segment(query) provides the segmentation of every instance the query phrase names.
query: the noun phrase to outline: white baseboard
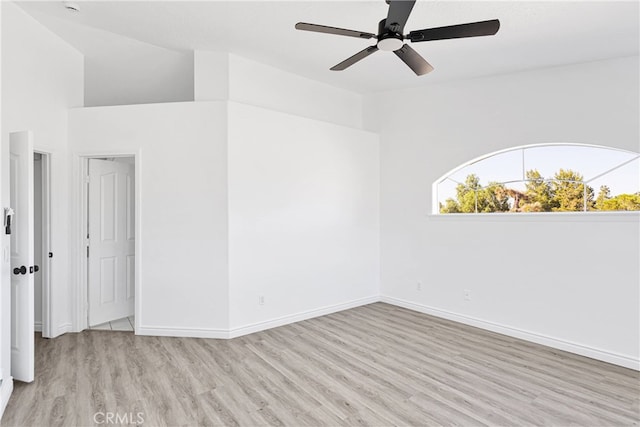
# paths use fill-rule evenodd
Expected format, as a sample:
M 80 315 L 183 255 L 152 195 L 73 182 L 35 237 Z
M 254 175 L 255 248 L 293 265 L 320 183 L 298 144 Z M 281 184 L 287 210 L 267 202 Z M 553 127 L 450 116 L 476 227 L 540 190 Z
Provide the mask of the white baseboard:
M 135 335 L 159 336 L 182 337 L 229 339 L 272 328 L 344 310 L 380 301 L 379 296 L 372 296 L 343 303 L 285 316 L 239 327 L 228 330 L 220 329 L 185 328 L 179 327 L 141 326 L 136 328 Z
M 188 328 L 174 327 L 170 328 L 154 326 L 141 326 L 135 330 L 135 335 L 152 336 L 185 337 L 198 338 L 204 338 L 225 339 L 229 338 L 229 334 L 228 330 L 216 329 L 192 328 Z
M 281 317 L 264 321 L 233 328 L 229 330 L 229 338 L 233 338 L 272 328 L 305 320 L 360 306 L 378 302 L 380 301 L 380 297 L 376 295 L 355 300 L 344 303 L 333 305 Z
M 9 376 L 10 377 L 2 379 L 2 383 L 0 385 L 0 421 L 10 398 L 13 390 L 13 378 Z
M 215 329 L 151 326 L 140 326 L 135 330 L 136 335 L 229 339 L 317 317 L 352 308 L 377 302 L 383 302 L 464 324 L 495 332 L 569 352 L 640 371 L 640 359 L 533 332 L 512 327 L 464 315 L 393 297 L 376 295 L 343 303 L 306 311 L 229 329 Z M 71 331 L 72 327 L 71 322 L 58 326 L 56 336 Z
M 381 296 L 380 301 L 427 314 L 461 323 L 513 337 L 540 344 L 550 347 L 584 356 L 632 369 L 640 371 L 640 360 L 635 358 L 591 347 L 536 333 L 507 326 L 448 311 L 396 298 L 385 296 Z
M 34 324 L 34 330 L 37 332 L 42 332 L 42 322 L 40 321 L 35 321 Z

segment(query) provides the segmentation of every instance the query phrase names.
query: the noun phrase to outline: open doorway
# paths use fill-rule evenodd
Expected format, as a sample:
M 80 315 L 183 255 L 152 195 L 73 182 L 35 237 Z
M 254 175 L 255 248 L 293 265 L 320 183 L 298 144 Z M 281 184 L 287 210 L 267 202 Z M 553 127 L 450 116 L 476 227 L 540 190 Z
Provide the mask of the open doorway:
M 50 175 L 50 154 L 35 151 L 33 157 L 33 195 L 34 217 L 34 326 L 35 332 L 42 332 L 43 337 L 51 337 L 50 297 L 51 291 L 51 273 L 53 253 L 51 249 L 50 187 L 49 183 Z
M 91 329 L 125 331 L 134 331 L 135 323 L 135 158 L 129 156 L 113 157 L 87 158 L 85 164 L 87 180 L 85 202 L 86 260 L 85 258 L 86 276 L 87 325 Z

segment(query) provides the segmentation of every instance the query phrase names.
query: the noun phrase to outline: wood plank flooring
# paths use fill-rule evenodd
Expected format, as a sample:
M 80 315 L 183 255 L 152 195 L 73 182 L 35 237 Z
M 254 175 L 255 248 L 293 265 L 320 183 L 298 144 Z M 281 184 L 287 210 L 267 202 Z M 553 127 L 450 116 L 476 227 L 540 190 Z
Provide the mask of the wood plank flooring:
M 638 372 L 381 303 L 377 303 L 230 340 L 136 336 L 132 333 L 90 330 L 49 340 L 38 337 L 36 345 L 36 378 L 33 384 L 18 383 L 1 422 L 2 426 L 71 426 L 106 425 L 106 414 L 113 413 L 135 425 L 138 411 L 147 426 L 223 425 L 228 426 L 330 426 L 453 425 L 530 426 L 534 425 L 625 426 L 640 424 L 640 376 Z

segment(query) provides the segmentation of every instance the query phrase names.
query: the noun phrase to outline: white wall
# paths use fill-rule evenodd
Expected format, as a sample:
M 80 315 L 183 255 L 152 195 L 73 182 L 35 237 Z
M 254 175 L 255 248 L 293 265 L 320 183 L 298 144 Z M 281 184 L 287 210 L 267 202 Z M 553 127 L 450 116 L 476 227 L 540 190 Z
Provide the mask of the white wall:
M 303 77 L 235 55 L 230 55 L 229 94 L 231 100 L 292 114 L 356 128 L 362 128 L 362 97 L 357 93 L 338 88 Z
M 379 246 L 378 231 L 379 165 L 377 136 L 371 133 L 237 103 L 199 102 L 77 109 L 70 112 L 70 151 L 76 155 L 138 152 L 141 238 L 139 289 L 141 306 L 136 314 L 138 334 L 225 337 L 250 331 L 377 300 L 379 287 Z M 258 305 L 258 295 L 265 296 L 265 305 Z
M 52 295 L 54 305 L 52 330 L 55 335 L 70 330 L 69 280 L 67 235 L 69 231 L 69 221 L 67 200 L 69 195 L 66 142 L 67 138 L 67 108 L 81 106 L 83 101 L 83 58 L 80 54 L 12 3 L 1 1 L 2 17 L 2 148 L 1 154 L 2 207 L 9 206 L 8 166 L 9 132 L 28 130 L 33 130 L 35 149 L 52 154 L 52 249 L 54 253 L 52 279 L 55 284 Z M 9 297 L 10 281 L 9 260 L 2 260 L 0 307 L 2 329 L 0 337 L 1 367 L 5 380 L 10 374 L 10 323 L 11 313 Z M 2 249 L 8 251 L 9 239 L 1 232 Z
M 230 321 L 232 332 L 237 334 L 273 326 L 277 319 L 285 319 L 282 323 L 330 310 L 377 300 L 379 289 L 379 171 L 378 138 L 372 133 L 237 103 L 229 103 L 229 193 Z M 259 296 L 264 296 L 264 306 L 258 303 Z
M 193 72 L 193 57 L 191 53 L 176 52 L 108 33 L 105 45 L 112 46 L 113 51 L 106 59 L 103 55 L 99 57 L 87 56 L 85 63 L 85 106 L 105 106 L 187 101 L 192 101 L 194 89 Z M 112 39 L 116 39 L 118 43 L 113 43 Z
M 362 128 L 362 95 L 338 88 L 290 73 L 237 55 L 222 52 L 196 51 L 194 55 L 195 91 L 195 100 L 228 100 L 313 119 L 356 128 Z
M 121 105 L 166 102 L 193 101 L 193 54 L 189 52 L 181 52 L 163 48 L 107 31 L 56 17 L 29 7 L 23 3 L 19 7 L 24 7 L 52 31 L 68 41 L 84 55 L 84 106 L 100 106 Z
M 355 93 L 335 88 L 232 54 L 217 52 L 195 51 L 195 100 L 229 100 L 229 243 L 230 337 L 377 300 L 379 281 L 379 168 L 377 136 L 358 130 L 362 125 L 362 97 Z M 264 297 L 264 305 L 259 304 L 259 296 Z
M 361 95 L 331 87 L 227 53 L 196 51 L 194 57 L 194 103 L 83 109 L 71 112 L 71 150 L 76 153 L 99 153 L 104 150 L 141 150 L 142 175 L 150 174 L 149 169 L 177 172 L 159 178 L 159 172 L 141 180 L 143 244 L 141 281 L 142 307 L 137 316 L 139 333 L 204 336 L 228 336 L 230 324 L 236 336 L 257 324 L 303 313 L 307 316 L 351 304 L 363 304 L 378 295 L 378 149 L 376 137 L 369 133 L 327 123 L 331 122 L 358 128 L 362 123 Z M 268 232 L 256 214 L 252 192 L 244 186 L 271 186 L 274 197 L 270 206 L 273 216 L 280 209 L 293 206 L 310 217 L 305 224 L 310 227 L 305 235 L 297 224 L 290 245 L 296 245 L 293 251 L 308 271 L 301 269 L 295 274 L 283 271 L 284 276 L 265 281 L 261 279 L 266 260 L 258 267 L 249 253 L 247 239 L 264 246 L 253 248 L 260 251 L 272 243 L 273 231 Z M 296 188 L 286 186 L 278 193 L 274 188 L 276 181 L 280 186 L 284 172 L 289 174 L 283 184 L 306 178 L 317 183 L 326 178 L 329 183 L 324 195 L 325 208 L 335 212 L 346 208 L 344 216 L 329 224 L 313 210 L 320 199 L 297 199 Z M 228 248 L 236 250 L 234 258 L 227 266 L 227 161 L 235 167 L 229 174 L 228 190 L 247 203 L 229 209 L 229 222 L 244 227 L 251 221 L 257 221 L 258 229 L 240 234 L 238 226 Z M 255 161 L 250 152 L 257 147 L 267 150 L 286 150 L 288 154 L 262 157 L 282 175 L 257 175 L 246 167 Z M 182 212 L 187 230 L 169 224 L 180 217 L 168 208 L 165 219 L 160 208 L 166 204 L 165 185 L 172 189 L 182 189 L 177 209 Z M 286 246 L 279 252 L 265 253 L 265 260 L 291 256 L 292 246 Z M 256 313 L 257 290 L 267 287 L 266 304 Z M 189 111 L 200 113 L 208 110 L 208 119 L 188 116 Z M 235 282 L 227 281 L 227 268 L 234 268 Z M 348 179 L 343 189 L 336 181 L 340 176 Z M 181 134 L 187 128 L 191 136 L 189 144 Z M 199 223 L 214 227 L 208 231 L 197 228 Z M 303 135 L 307 153 L 297 144 Z M 231 115 L 227 124 L 226 106 L 229 99 Z M 326 165 L 336 163 L 340 169 L 328 170 Z M 227 142 L 234 151 L 227 159 Z M 227 126 L 233 131 L 233 138 L 226 136 Z M 189 179 L 192 173 L 202 174 L 199 179 Z M 284 269 L 283 264 L 271 264 L 271 268 Z M 214 249 L 205 246 L 214 237 Z M 175 155 L 185 152 L 184 162 Z M 193 164 L 202 161 L 201 172 Z M 282 112 L 294 113 L 308 118 L 296 117 Z M 287 221 L 289 217 L 283 216 L 275 221 Z M 291 165 L 305 165 L 291 171 Z M 157 194 L 149 195 L 150 187 Z M 307 282 L 294 286 L 295 281 Z
M 431 218 L 431 184 L 445 172 L 481 154 L 518 145 L 545 142 L 577 142 L 599 144 L 639 151 L 638 57 L 634 57 L 436 85 L 420 89 L 379 94 L 365 98 L 365 126 L 381 133 L 381 289 L 387 300 L 448 317 L 638 368 L 640 327 L 639 289 L 640 253 L 638 216 L 593 216 L 581 220 L 573 214 L 563 219 L 522 216 L 505 220 L 494 218 Z M 379 105 L 405 105 L 401 110 L 387 110 L 381 119 Z M 463 301 L 464 288 L 472 291 L 472 301 Z M 416 281 L 423 281 L 423 291 L 416 291 Z
M 140 252 L 136 254 L 139 264 L 136 320 L 138 333 L 154 335 L 213 336 L 225 335 L 228 325 L 227 232 L 227 166 L 226 105 L 219 102 L 176 103 L 76 109 L 70 111 L 70 151 L 74 154 L 73 163 L 79 162 L 78 155 L 136 153 L 139 161 L 136 165 L 137 189 L 140 198 L 137 212 Z M 72 214 L 77 222 L 79 209 L 77 200 Z
M 193 52 L 194 70 L 194 101 L 202 101 L 229 100 L 229 54 L 225 52 L 201 51 L 198 50 Z

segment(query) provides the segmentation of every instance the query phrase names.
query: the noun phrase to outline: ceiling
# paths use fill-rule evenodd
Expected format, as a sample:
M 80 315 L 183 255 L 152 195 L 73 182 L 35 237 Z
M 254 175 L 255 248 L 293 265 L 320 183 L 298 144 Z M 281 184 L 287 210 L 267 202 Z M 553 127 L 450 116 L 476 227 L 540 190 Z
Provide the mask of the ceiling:
M 567 1 L 464 1 L 418 0 L 407 23 L 405 31 L 498 18 L 502 24 L 496 36 L 414 43 L 412 47 L 425 57 L 436 69 L 432 73 L 418 77 L 390 52 L 378 52 L 344 71 L 329 71 L 330 67 L 374 43 L 368 40 L 294 30 L 295 23 L 301 21 L 376 33 L 378 21 L 386 17 L 388 7 L 384 0 L 363 1 L 79 1 L 80 12 L 70 12 L 58 1 L 18 2 L 22 8 L 87 55 L 109 61 L 127 61 L 121 48 L 110 47 L 99 34 L 112 33 L 154 46 L 183 52 L 196 49 L 230 52 L 316 80 L 362 93 L 409 88 L 448 81 L 627 56 L 639 55 L 639 3 L 635 1 Z

